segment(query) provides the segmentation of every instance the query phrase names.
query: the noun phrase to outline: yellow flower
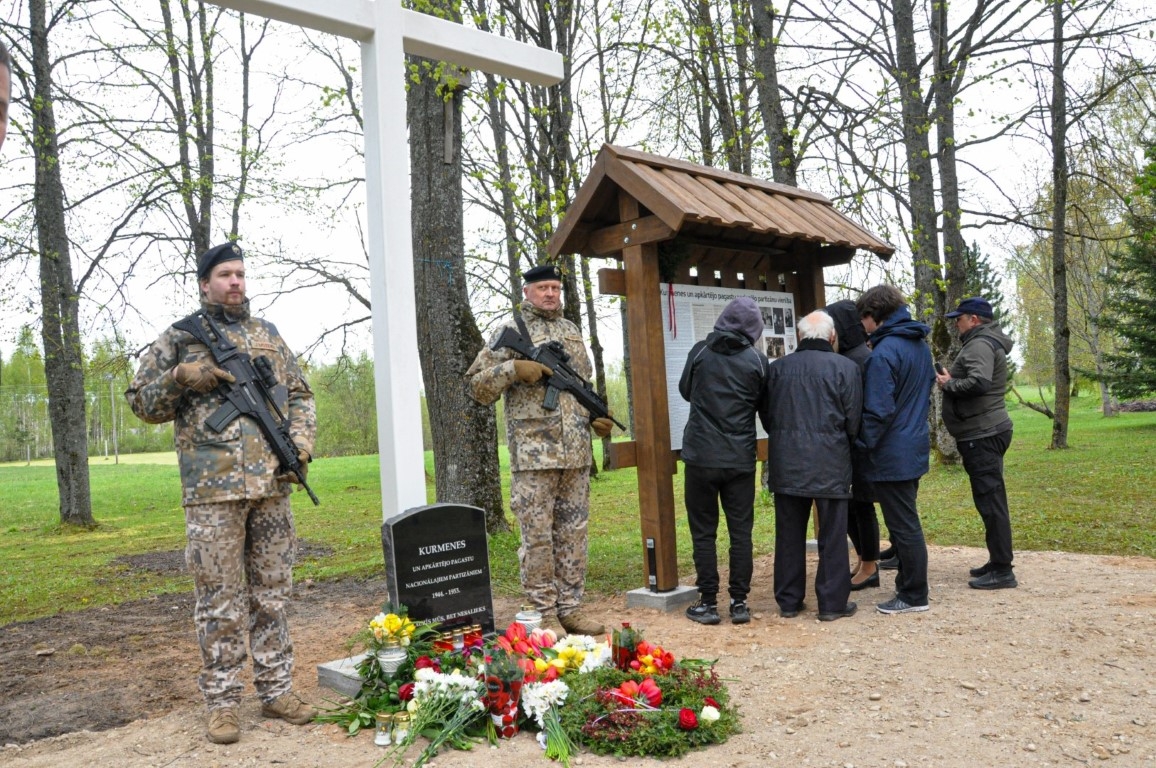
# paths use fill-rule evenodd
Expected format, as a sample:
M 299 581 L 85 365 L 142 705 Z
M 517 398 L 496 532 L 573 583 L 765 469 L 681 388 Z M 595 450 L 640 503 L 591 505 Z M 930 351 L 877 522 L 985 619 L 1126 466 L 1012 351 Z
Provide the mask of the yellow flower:
M 380 642 L 389 639 L 396 640 L 403 646 L 409 645 L 409 639 L 416 629 L 415 624 L 407 618 L 393 613 L 388 614 L 378 613 L 370 622 L 370 627 L 376 641 Z
M 558 659 L 563 661 L 565 667 L 572 669 L 579 669 L 583 662 L 586 654 L 583 650 L 573 647 L 567 647 L 559 651 L 558 655 Z
M 651 675 L 657 674 L 659 670 L 652 655 L 647 655 L 637 657 L 641 667 L 639 671 L 644 674 Z

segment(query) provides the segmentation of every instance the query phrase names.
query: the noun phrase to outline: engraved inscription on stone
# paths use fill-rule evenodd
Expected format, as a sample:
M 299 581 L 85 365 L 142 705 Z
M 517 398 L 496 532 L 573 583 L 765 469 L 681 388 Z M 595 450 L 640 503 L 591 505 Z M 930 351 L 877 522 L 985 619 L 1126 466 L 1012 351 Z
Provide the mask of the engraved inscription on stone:
M 407 606 L 411 619 L 435 621 L 444 630 L 479 623 L 486 634 L 494 630 L 494 623 L 484 510 L 471 506 L 443 503 L 411 509 L 385 522 L 382 527 L 382 537 L 390 601 Z

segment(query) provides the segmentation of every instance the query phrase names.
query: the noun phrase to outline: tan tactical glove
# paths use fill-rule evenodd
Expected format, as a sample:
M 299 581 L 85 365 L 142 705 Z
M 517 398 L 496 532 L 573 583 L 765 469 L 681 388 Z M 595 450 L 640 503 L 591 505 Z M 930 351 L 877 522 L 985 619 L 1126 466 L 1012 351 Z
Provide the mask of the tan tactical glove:
M 514 360 L 515 371 L 518 379 L 525 384 L 533 384 L 538 382 L 544 375 L 547 376 L 554 374 L 552 369 L 538 362 L 530 360 Z
M 302 477 L 299 479 L 295 473 L 291 472 L 287 472 L 276 476 L 276 481 L 295 483 L 301 489 L 300 480 L 308 479 L 307 478 L 308 468 L 308 464 L 311 460 L 309 454 L 304 451 L 299 451 L 298 456 L 298 460 L 301 465 L 301 473 Z
M 593 420 L 590 425 L 595 434 L 600 438 L 604 438 L 609 437 L 613 429 L 615 423 L 609 418 L 605 417 L 601 417 Z
M 232 374 L 205 361 L 197 361 L 178 364 L 173 371 L 174 379 L 183 386 L 202 394 L 209 392 L 217 386 L 220 380 L 235 382 L 235 378 Z

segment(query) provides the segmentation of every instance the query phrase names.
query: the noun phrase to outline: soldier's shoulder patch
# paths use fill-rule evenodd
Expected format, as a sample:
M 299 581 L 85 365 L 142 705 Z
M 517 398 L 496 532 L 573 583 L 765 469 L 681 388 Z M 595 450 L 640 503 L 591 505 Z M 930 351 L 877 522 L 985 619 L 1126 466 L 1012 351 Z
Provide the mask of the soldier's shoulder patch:
M 280 351 L 280 347 L 271 341 L 253 340 L 250 345 L 253 350 L 276 352 Z

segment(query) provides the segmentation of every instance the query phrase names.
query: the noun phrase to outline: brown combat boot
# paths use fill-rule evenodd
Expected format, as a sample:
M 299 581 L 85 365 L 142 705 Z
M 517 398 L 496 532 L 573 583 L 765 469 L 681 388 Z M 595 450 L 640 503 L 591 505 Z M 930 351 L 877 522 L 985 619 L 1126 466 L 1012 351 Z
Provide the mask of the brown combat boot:
M 582 635 L 597 636 L 604 635 L 606 631 L 604 625 L 591 618 L 587 617 L 581 610 L 577 610 L 568 614 L 559 617 L 559 620 L 564 628 L 570 633 Z
M 239 719 L 237 713 L 237 706 L 227 705 L 209 711 L 207 737 L 210 742 L 217 744 L 227 744 L 236 743 L 240 737 Z
M 299 699 L 296 695 L 290 692 L 283 694 L 270 702 L 263 703 L 261 712 L 264 717 L 271 718 L 279 718 L 295 725 L 303 725 L 309 723 L 314 717 L 316 713 L 312 707 Z

